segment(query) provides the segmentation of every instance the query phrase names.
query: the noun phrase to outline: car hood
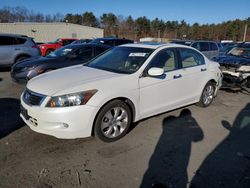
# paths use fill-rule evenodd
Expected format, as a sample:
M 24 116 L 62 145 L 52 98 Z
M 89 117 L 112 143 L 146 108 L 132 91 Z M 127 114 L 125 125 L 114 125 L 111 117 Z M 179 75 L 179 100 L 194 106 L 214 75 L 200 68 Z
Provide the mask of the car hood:
M 52 58 L 42 57 L 38 57 L 36 58 L 30 58 L 17 63 L 15 65 L 16 68 L 30 67 L 44 63 L 48 63 L 55 62 L 59 60 L 59 58 Z
M 58 95 L 67 94 L 71 92 L 77 92 L 86 90 L 91 89 L 97 89 L 102 86 L 101 82 L 103 82 L 104 80 L 116 78 L 125 75 L 123 74 L 119 74 L 88 67 L 80 65 L 76 65 L 78 66 L 74 66 L 61 69 L 40 75 L 30 80 L 27 85 L 27 88 L 32 91 L 42 94 L 51 96 Z M 97 82 L 100 82 L 99 84 L 93 84 Z
M 216 59 L 214 60 L 216 61 L 223 65 L 226 65 L 231 66 L 229 65 L 235 66 L 246 65 L 250 65 L 250 59 L 246 58 L 240 57 L 229 55 L 222 55 L 224 56 L 220 56 Z

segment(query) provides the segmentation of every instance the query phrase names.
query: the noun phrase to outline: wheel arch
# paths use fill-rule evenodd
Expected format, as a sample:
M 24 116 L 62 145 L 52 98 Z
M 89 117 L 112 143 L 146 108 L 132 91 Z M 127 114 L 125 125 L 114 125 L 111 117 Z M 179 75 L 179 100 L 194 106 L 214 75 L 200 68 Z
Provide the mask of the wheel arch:
M 14 62 L 12 63 L 16 63 L 17 60 L 21 57 L 25 57 L 29 58 L 32 56 L 30 54 L 24 53 L 20 53 L 22 54 L 17 54 L 14 59 Z
M 129 109 L 130 109 L 132 114 L 131 113 L 132 117 L 132 122 L 134 122 L 136 115 L 136 109 L 134 104 L 129 98 L 125 97 L 115 97 L 117 98 L 113 98 L 105 102 L 100 108 L 97 112 L 94 118 L 93 125 L 92 123 L 92 128 L 91 135 L 94 136 L 94 132 L 95 126 L 94 128 L 96 121 L 97 117 L 100 112 L 104 107 L 105 106 L 109 103 L 115 100 L 119 100 L 123 102 L 128 105 Z

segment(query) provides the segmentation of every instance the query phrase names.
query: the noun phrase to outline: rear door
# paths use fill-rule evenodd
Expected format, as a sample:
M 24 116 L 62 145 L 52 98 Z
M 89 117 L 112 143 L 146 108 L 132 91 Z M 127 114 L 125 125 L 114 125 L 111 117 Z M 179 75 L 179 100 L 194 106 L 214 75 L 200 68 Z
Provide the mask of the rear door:
M 207 73 L 208 75 L 207 66 L 204 57 L 198 52 L 192 49 L 184 48 L 178 48 L 179 58 L 180 58 L 181 66 L 182 67 L 180 73 L 182 75 L 183 79 L 183 83 L 185 90 L 184 89 L 185 96 L 183 100 L 184 103 L 188 103 L 195 100 L 200 97 L 202 91 L 206 83 Z
M 215 42 L 211 42 L 209 43 L 210 49 L 210 58 L 208 59 L 212 59 L 213 57 L 217 57 L 219 54 L 219 50 L 218 46 Z
M 14 43 L 14 37 L 6 36 L 0 36 L 0 65 L 9 65 L 15 62 L 14 61 L 16 51 L 21 50 L 13 45 Z

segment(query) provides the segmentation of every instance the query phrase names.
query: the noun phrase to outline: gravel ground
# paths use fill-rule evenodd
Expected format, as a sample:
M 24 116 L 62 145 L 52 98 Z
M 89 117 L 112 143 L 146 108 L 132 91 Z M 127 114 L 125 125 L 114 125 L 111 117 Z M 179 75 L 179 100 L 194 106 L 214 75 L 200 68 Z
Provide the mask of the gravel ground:
M 201 108 L 193 105 L 149 118 L 139 122 L 134 127 L 125 137 L 118 141 L 111 143 L 104 143 L 95 138 L 64 140 L 36 133 L 23 123 L 19 116 L 19 96 L 25 86 L 12 83 L 8 72 L 0 72 L 0 187 L 7 188 L 19 187 L 24 188 L 76 187 L 97 188 L 113 188 L 162 187 L 169 188 L 175 187 L 210 188 L 223 187 L 228 188 L 233 187 L 250 188 L 250 95 L 220 91 L 217 97 L 211 106 L 207 108 Z

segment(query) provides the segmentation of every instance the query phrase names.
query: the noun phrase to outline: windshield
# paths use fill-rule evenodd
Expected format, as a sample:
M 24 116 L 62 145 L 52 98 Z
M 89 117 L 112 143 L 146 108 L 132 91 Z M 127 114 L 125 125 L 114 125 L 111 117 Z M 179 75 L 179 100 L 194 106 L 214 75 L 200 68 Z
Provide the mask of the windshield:
M 237 56 L 241 57 L 250 58 L 250 48 L 234 47 L 236 48 L 234 48 L 227 53 L 230 55 Z
M 72 53 L 72 49 L 73 50 L 77 47 L 71 46 L 66 46 L 64 47 L 59 49 L 52 52 L 45 57 L 63 57 L 67 56 L 71 51 Z
M 153 51 L 153 49 L 144 48 L 130 47 L 116 47 L 100 56 L 95 59 L 85 66 L 87 66 L 117 73 L 121 73 L 130 74 L 136 72 L 143 64 L 149 56 Z

